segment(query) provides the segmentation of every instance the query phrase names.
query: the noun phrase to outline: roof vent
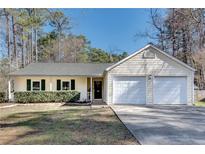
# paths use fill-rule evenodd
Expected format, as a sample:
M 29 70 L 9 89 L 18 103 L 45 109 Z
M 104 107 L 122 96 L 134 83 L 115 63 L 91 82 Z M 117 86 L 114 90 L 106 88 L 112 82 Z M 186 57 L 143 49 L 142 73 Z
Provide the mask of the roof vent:
M 155 57 L 155 53 L 152 52 L 148 49 L 144 51 L 143 58 L 150 59 L 154 59 Z

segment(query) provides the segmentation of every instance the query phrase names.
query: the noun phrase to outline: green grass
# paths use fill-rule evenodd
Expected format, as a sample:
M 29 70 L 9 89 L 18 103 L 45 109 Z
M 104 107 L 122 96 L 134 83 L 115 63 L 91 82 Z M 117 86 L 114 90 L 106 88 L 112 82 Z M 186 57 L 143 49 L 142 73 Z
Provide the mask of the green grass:
M 195 102 L 194 105 L 198 107 L 205 107 L 205 102 L 203 101 L 198 101 L 200 102 Z
M 112 110 L 108 107 L 98 107 L 94 108 L 86 107 L 77 107 L 63 106 L 45 105 L 21 106 L 22 105 L 14 107 L 4 109 L 0 109 L 0 144 L 66 144 L 96 144 L 137 144 L 136 140 L 114 114 Z

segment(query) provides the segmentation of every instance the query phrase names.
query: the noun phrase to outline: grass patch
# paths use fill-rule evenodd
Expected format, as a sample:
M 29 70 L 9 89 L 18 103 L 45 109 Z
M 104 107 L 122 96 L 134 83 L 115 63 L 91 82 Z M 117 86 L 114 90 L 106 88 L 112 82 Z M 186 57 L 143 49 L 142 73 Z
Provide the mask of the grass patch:
M 137 144 L 136 140 L 114 114 L 112 110 L 108 107 L 99 107 L 95 108 L 85 107 L 57 106 L 53 107 L 43 105 L 25 106 L 21 106 L 11 107 L 13 108 L 0 109 L 0 144 L 66 144 L 78 144 L 85 145 L 92 144 L 96 145 L 103 144 Z
M 194 105 L 198 107 L 205 107 L 205 102 L 203 101 L 198 101 L 200 102 L 195 102 Z

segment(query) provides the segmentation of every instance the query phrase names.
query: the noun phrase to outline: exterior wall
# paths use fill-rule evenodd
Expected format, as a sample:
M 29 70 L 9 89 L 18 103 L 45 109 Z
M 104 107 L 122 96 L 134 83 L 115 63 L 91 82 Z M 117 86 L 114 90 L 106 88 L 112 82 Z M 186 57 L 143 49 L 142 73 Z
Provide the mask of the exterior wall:
M 155 76 L 187 76 L 187 96 L 188 104 L 192 104 L 193 102 L 193 71 L 190 70 L 184 67 L 171 59 L 163 54 L 150 47 L 150 51 L 156 54 L 155 58 L 153 59 L 147 59 L 143 58 L 143 51 L 124 62 L 115 67 L 109 71 L 107 73 L 108 90 L 107 103 L 112 103 L 112 99 L 113 93 L 112 94 L 113 88 L 113 84 L 112 79 L 113 81 L 113 76 L 119 75 L 122 76 L 145 76 L 147 81 L 147 88 L 146 86 L 147 91 L 147 95 L 146 101 L 147 99 L 147 104 L 151 104 L 153 101 L 153 81 Z M 151 80 L 148 81 L 148 76 L 151 76 Z
M 13 77 L 14 81 L 14 91 L 26 91 L 27 84 L 26 81 L 27 79 L 31 79 L 31 81 L 40 81 L 41 79 L 45 79 L 46 83 L 46 91 L 56 91 L 57 87 L 56 86 L 57 79 L 60 79 L 62 81 L 70 81 L 71 79 L 75 79 L 75 90 L 79 91 L 81 93 L 80 98 L 80 100 L 84 100 L 87 99 L 87 77 L 76 77 L 54 76 L 26 76 L 22 77 Z

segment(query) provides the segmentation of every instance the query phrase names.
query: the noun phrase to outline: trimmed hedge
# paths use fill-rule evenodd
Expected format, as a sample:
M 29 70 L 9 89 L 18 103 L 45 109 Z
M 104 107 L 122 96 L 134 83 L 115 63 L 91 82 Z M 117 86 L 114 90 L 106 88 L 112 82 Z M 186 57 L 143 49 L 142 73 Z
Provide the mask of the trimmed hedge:
M 6 97 L 6 93 L 4 92 L 0 92 L 0 103 L 7 101 L 6 100 L 5 95 Z
M 59 91 L 55 92 L 39 91 L 19 92 L 15 92 L 14 95 L 15 102 L 20 103 L 35 103 L 58 102 L 74 102 L 80 99 L 80 92 L 76 91 L 71 91 L 72 90 L 68 91 Z

